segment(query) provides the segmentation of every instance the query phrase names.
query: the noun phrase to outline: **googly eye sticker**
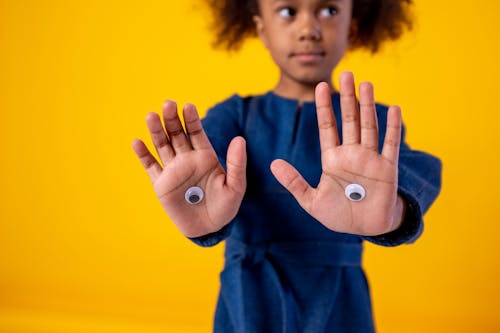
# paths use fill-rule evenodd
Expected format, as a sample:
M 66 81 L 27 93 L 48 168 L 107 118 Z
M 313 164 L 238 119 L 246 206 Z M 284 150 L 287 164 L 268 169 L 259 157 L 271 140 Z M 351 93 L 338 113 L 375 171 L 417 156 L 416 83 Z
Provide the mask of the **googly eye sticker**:
M 346 186 L 345 190 L 345 194 L 348 199 L 352 201 L 359 201 L 363 200 L 366 194 L 365 190 L 362 185 L 356 184 L 350 184 Z
M 190 187 L 185 193 L 185 200 L 190 204 L 195 205 L 201 202 L 204 196 L 204 194 L 203 190 L 199 187 L 195 186 L 196 187 Z

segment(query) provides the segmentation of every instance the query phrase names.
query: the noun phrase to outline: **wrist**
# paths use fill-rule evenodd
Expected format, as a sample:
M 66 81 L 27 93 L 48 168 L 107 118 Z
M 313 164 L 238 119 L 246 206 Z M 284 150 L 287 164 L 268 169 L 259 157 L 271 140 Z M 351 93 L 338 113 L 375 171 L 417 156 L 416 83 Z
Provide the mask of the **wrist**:
M 395 208 L 393 215 L 392 224 L 390 231 L 393 231 L 399 228 L 402 224 L 403 223 L 407 205 L 404 199 L 399 195 L 397 195 L 397 198 Z

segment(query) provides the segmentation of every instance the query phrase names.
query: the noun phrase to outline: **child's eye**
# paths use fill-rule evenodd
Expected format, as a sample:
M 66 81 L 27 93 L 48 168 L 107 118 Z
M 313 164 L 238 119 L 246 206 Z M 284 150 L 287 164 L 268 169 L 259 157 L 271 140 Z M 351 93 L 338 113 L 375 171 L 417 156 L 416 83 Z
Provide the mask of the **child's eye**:
M 323 8 L 322 8 L 319 13 L 319 16 L 322 17 L 331 17 L 337 14 L 337 10 L 335 7 L 331 6 Z
M 293 8 L 289 7 L 284 7 L 279 10 L 279 15 L 284 18 L 289 18 L 295 16 L 296 12 Z

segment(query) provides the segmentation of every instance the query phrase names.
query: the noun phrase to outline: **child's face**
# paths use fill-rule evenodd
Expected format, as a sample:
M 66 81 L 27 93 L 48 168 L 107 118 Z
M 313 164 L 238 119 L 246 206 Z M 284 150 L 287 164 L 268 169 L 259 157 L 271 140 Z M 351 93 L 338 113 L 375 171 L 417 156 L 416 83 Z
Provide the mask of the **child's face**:
M 258 34 L 270 53 L 273 59 L 280 69 L 282 80 L 291 80 L 295 83 L 313 85 L 321 81 L 331 82 L 331 73 L 349 47 L 349 37 L 351 28 L 352 0 L 259 0 L 259 15 L 254 17 Z

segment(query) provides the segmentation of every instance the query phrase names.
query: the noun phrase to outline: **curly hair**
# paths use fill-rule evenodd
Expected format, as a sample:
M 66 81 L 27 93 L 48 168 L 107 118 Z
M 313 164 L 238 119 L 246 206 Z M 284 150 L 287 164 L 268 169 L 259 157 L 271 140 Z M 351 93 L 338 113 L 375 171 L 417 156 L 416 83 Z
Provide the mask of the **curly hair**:
M 411 10 L 412 0 L 353 0 L 352 20 L 356 25 L 353 30 L 354 34 L 350 37 L 351 43 L 350 49 L 366 49 L 373 53 L 377 52 L 385 41 L 396 40 L 407 30 L 412 30 L 412 19 Z M 246 38 L 256 36 L 256 30 L 252 17 L 259 14 L 258 0 L 208 0 L 208 5 L 213 15 L 212 27 L 215 32 L 214 47 L 230 50 L 238 50 Z

